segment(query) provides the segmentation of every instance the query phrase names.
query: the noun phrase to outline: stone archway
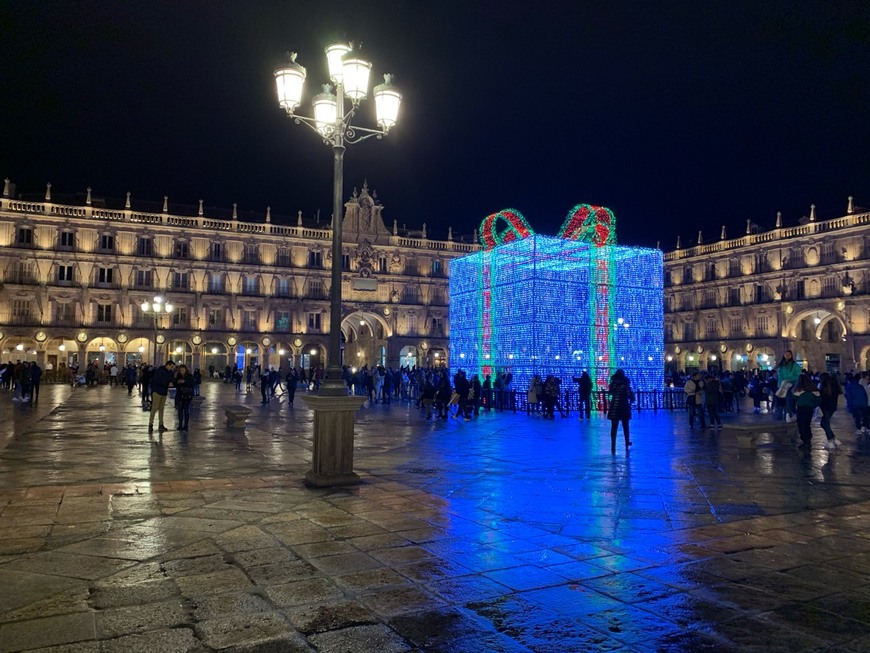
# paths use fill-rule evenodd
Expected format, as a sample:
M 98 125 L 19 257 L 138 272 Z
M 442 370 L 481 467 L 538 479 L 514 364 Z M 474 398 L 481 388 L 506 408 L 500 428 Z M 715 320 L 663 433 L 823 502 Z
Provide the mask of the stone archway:
M 360 367 L 365 364 L 371 367 L 382 363 L 382 353 L 387 350 L 387 342 L 393 334 L 389 323 L 380 315 L 371 311 L 357 310 L 345 316 L 341 325 L 344 338 L 344 363 L 353 367 Z

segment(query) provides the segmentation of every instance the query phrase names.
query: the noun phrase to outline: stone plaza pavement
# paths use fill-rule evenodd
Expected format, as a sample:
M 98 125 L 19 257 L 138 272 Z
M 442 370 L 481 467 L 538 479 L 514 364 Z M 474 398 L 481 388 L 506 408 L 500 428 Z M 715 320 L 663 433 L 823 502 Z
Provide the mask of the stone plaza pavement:
M 828 453 L 817 425 L 813 450 L 800 453 L 786 437 L 762 436 L 757 451 L 740 450 L 733 432 L 689 432 L 683 413 L 643 413 L 632 420 L 634 447 L 611 456 L 608 421 L 546 420 L 523 414 L 486 414 L 473 421 L 427 421 L 405 402 L 362 408 L 358 413 L 355 468 L 364 482 L 353 489 L 306 489 L 301 480 L 311 460 L 312 415 L 298 398 L 294 408 L 281 399 L 260 407 L 258 392 L 237 397 L 230 385 L 207 383 L 189 432 L 147 433 L 147 416 L 123 388 L 45 386 L 37 407 L 19 406 L 0 393 L 0 653 L 35 650 L 55 653 L 225 651 L 352 653 L 376 652 L 783 651 L 870 652 L 870 442 L 856 435 L 843 408 L 834 419 L 844 446 Z M 226 428 L 221 406 L 247 403 L 254 411 L 246 429 Z M 724 421 L 763 421 L 771 417 L 744 413 Z

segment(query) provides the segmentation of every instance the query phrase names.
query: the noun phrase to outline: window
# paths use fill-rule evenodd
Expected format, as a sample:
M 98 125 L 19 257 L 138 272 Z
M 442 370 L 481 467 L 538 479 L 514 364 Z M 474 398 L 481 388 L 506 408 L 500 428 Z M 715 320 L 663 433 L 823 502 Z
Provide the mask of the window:
M 137 288 L 152 288 L 152 270 L 137 270 L 135 274 L 135 278 L 134 283 Z
M 33 232 L 32 228 L 28 227 L 19 227 L 17 234 L 17 244 L 21 246 L 28 246 L 33 244 Z
M 432 261 L 431 272 L 432 276 L 435 276 L 439 277 L 444 276 L 443 267 L 443 263 L 439 260 Z
M 764 285 L 759 284 L 754 287 L 755 303 L 764 303 L 767 299 Z
M 242 329 L 248 331 L 254 331 L 259 329 L 258 311 L 256 310 L 247 309 L 242 311 Z
M 664 337 L 667 342 L 672 342 L 674 339 L 674 325 L 670 323 L 664 323 Z
M 73 267 L 70 265 L 57 265 L 57 280 L 62 283 L 71 283 L 73 280 Z
M 415 262 L 406 261 L 404 269 L 404 275 L 415 276 L 419 274 L 418 268 Z
M 432 317 L 432 323 L 431 336 L 444 336 L 444 327 L 443 318 L 439 317 Z
M 418 318 L 416 314 L 408 314 L 406 320 L 407 318 L 407 334 L 416 334 L 418 329 Z
M 289 311 L 276 311 L 275 316 L 275 327 L 276 331 L 286 332 L 290 332 L 290 315 Z
M 189 244 L 184 241 L 176 241 L 174 245 L 174 257 L 176 258 L 185 259 L 189 258 Z
M 388 266 L 387 259 L 384 255 L 378 258 L 377 269 L 379 273 L 388 273 Z
M 28 324 L 32 321 L 31 306 L 30 300 L 23 299 L 17 299 L 12 301 L 12 320 L 13 324 Z
M 34 282 L 34 267 L 32 262 L 19 261 L 15 269 L 14 278 L 14 282 L 19 283 L 26 284 Z
M 290 253 L 289 249 L 285 248 L 279 248 L 277 255 L 277 265 L 287 267 L 291 266 L 291 260 Z
M 54 324 L 61 325 L 73 325 L 75 318 L 74 304 L 70 303 L 64 303 L 62 304 L 56 304 L 54 313 L 55 317 Z
M 765 315 L 756 315 L 756 335 L 767 335 L 769 331 L 770 322 L 769 321 L 769 316 Z
M 104 252 L 113 251 L 115 247 L 114 242 L 114 236 L 105 234 L 100 236 L 100 242 L 99 249 Z
M 188 273 L 184 272 L 173 272 L 173 281 L 172 283 L 173 289 L 182 290 L 189 290 L 189 278 Z
M 176 307 L 171 314 L 172 318 L 172 324 L 177 327 L 185 327 L 189 326 L 189 322 L 188 309 L 185 307 Z
M 223 308 L 212 308 L 208 310 L 208 323 L 210 327 L 224 328 L 225 324 L 225 312 Z
M 97 275 L 97 283 L 101 284 L 108 285 L 113 283 L 113 268 L 102 268 L 98 268 Z
M 260 260 L 258 246 L 250 243 L 245 245 L 244 258 L 244 263 L 253 264 L 259 264 Z
M 805 280 L 801 279 L 796 281 L 795 292 L 795 300 L 801 300 L 805 299 L 806 295 L 806 285 Z
M 209 292 L 214 293 L 224 293 L 224 278 L 222 274 L 218 273 L 210 273 L 208 279 L 208 288 Z
M 729 304 L 732 306 L 739 306 L 741 303 L 741 293 L 739 287 L 733 287 L 729 289 Z
M 321 313 L 308 313 L 308 332 L 319 332 L 321 329 Z
M 351 258 L 349 254 L 342 254 L 341 259 L 341 265 L 343 270 L 351 270 Z
M 717 294 L 715 290 L 706 290 L 705 293 L 704 303 L 706 307 L 715 307 L 717 304 Z
M 322 253 L 319 251 L 315 251 L 311 250 L 313 251 L 309 251 L 308 258 L 308 267 L 317 268 L 322 268 Z
M 684 340 L 695 340 L 695 324 L 691 322 L 683 324 Z
M 137 254 L 140 256 L 146 256 L 150 257 L 153 256 L 153 240 L 149 237 L 139 237 L 137 244 Z
M 112 320 L 112 304 L 97 304 L 97 323 L 110 323 Z
M 59 247 L 65 249 L 70 249 L 74 248 L 74 233 L 71 231 L 62 231 L 59 236 Z
M 835 243 L 830 241 L 824 243 L 822 247 L 822 258 L 824 263 L 829 263 L 834 262 L 836 258 L 836 254 Z
M 708 318 L 706 322 L 706 332 L 708 338 L 713 338 L 718 337 L 719 333 L 719 326 L 718 319 L 714 318 Z
M 827 295 L 831 295 L 836 293 L 839 285 L 836 278 L 832 276 L 828 276 L 823 279 L 823 292 Z
M 730 336 L 738 336 L 743 335 L 743 327 L 744 323 L 742 318 L 738 316 L 732 316 L 730 319 Z
M 259 279 L 255 276 L 247 276 L 243 278 L 243 294 L 248 295 L 255 295 L 259 294 Z
M 683 284 L 689 284 L 693 282 L 693 276 L 691 268 L 687 266 L 687 267 L 683 269 Z
M 323 299 L 325 296 L 325 292 L 322 280 L 318 279 L 310 279 L 308 282 L 308 297 L 316 299 Z
M 223 261 L 223 249 L 221 243 L 212 243 L 210 251 L 210 257 L 212 261 Z
M 279 278 L 276 282 L 276 287 L 275 292 L 276 296 L 283 297 L 290 297 L 290 283 L 288 279 L 284 278 Z
M 431 304 L 442 305 L 446 304 L 446 295 L 444 289 L 440 287 L 436 287 L 432 289 L 431 300 Z

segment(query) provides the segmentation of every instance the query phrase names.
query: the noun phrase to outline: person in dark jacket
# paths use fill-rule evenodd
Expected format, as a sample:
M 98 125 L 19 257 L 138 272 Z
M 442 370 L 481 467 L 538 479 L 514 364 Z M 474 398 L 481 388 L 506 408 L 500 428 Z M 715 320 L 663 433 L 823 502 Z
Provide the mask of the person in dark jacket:
M 190 418 L 190 407 L 194 394 L 194 381 L 186 366 L 182 364 L 178 366 L 173 383 L 176 389 L 176 408 L 178 412 L 178 430 L 187 432 Z
M 124 370 L 123 377 L 128 389 L 128 396 L 131 396 L 133 387 L 136 385 L 137 377 L 137 372 L 135 366 L 131 363 L 129 363 Z
M 174 378 L 175 364 L 173 361 L 168 361 L 165 365 L 155 369 L 151 378 L 151 393 L 152 401 L 149 422 L 149 431 L 153 431 L 153 426 L 155 415 L 159 413 L 159 418 L 158 422 L 160 431 L 168 430 L 164 423 L 164 410 L 169 388 L 173 383 Z
M 295 367 L 291 366 L 286 377 L 286 383 L 288 398 L 288 404 L 293 406 L 296 391 L 299 380 L 299 376 Z
M 591 403 L 592 381 L 587 371 L 583 371 L 579 377 L 573 377 L 572 380 L 578 384 L 578 406 L 580 414 L 578 419 L 582 420 L 584 417 L 591 420 Z
M 608 390 L 610 401 L 607 417 L 611 422 L 611 452 L 616 453 L 616 436 L 619 423 L 622 423 L 626 452 L 631 444 L 629 432 L 629 421 L 631 417 L 631 403 L 633 399 L 633 392 L 630 386 L 630 382 L 622 369 L 617 369 L 611 378 Z
M 36 403 L 38 399 L 42 374 L 42 370 L 36 362 L 30 364 L 30 384 L 31 390 L 30 394 L 32 403 Z
M 827 438 L 826 447 L 830 449 L 837 448 L 841 443 L 836 437 L 831 427 L 831 419 L 838 406 L 838 398 L 842 393 L 841 388 L 836 378 L 828 372 L 824 372 L 819 376 L 820 407 L 822 415 L 820 422 L 820 426 L 825 433 Z

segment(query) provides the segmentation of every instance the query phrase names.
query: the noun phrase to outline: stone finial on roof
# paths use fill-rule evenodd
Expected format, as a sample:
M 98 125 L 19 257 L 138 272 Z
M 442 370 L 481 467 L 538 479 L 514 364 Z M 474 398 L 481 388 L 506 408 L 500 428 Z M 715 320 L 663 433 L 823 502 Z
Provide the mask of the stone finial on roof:
M 203 201 L 201 198 L 198 203 L 198 216 L 202 216 L 204 215 L 203 206 Z
M 776 220 L 775 227 L 776 229 L 782 228 L 782 212 L 778 211 L 776 216 Z
M 476 228 L 473 231 L 473 235 L 472 239 L 474 243 L 477 243 L 478 241 L 478 232 Z
M 92 204 L 91 190 L 92 191 L 91 187 L 87 187 L 86 192 L 87 190 L 86 201 L 86 205 L 89 206 Z
M 681 249 L 681 237 L 678 235 L 676 243 L 676 248 L 677 250 Z
M 162 209 L 163 213 L 167 213 L 168 211 L 168 197 L 166 194 L 164 197 L 163 205 Z
M 660 245 L 660 241 L 657 241 L 656 244 L 656 249 L 659 250 L 661 249 Z
M 51 201 L 51 183 L 47 182 L 46 186 L 45 199 L 46 203 Z
M 131 208 L 131 192 L 127 190 L 126 195 L 125 206 L 126 210 Z
M 722 225 L 720 236 L 720 240 L 724 240 L 727 238 L 725 225 Z
M 699 230 L 698 235 L 697 241 L 697 245 L 702 245 L 703 243 L 703 239 L 702 230 Z
M 453 239 L 452 227 L 449 227 L 448 230 L 448 241 L 452 241 Z
M 266 216 L 266 222 L 269 223 L 271 222 L 271 207 L 267 205 Z
M 809 219 L 812 222 L 816 220 L 816 215 L 815 208 L 816 208 L 814 204 L 812 204 L 811 207 Z
M 397 235 L 398 231 L 397 225 L 397 221 L 398 220 L 394 219 L 393 224 L 393 228 L 392 233 L 394 236 Z
M 232 220 L 238 220 L 237 205 L 237 203 L 233 203 L 233 207 Z
M 423 223 L 422 230 L 422 238 L 426 239 L 427 237 L 427 232 L 426 223 Z
M 302 211 L 300 210 L 298 210 L 297 215 L 297 226 L 302 226 Z
M 854 213 L 854 208 L 853 197 L 849 195 L 848 199 L 847 208 L 847 214 L 851 214 Z M 6 195 L 6 193 L 4 190 L 4 195 Z M 7 181 L 8 184 L 8 178 L 6 181 Z
M 10 193 L 10 183 L 11 183 L 9 178 L 5 178 L 4 180 L 4 184 L 3 197 L 9 197 Z
M 747 219 L 746 224 L 746 229 L 745 233 L 748 235 L 751 234 L 751 220 L 749 219 Z

